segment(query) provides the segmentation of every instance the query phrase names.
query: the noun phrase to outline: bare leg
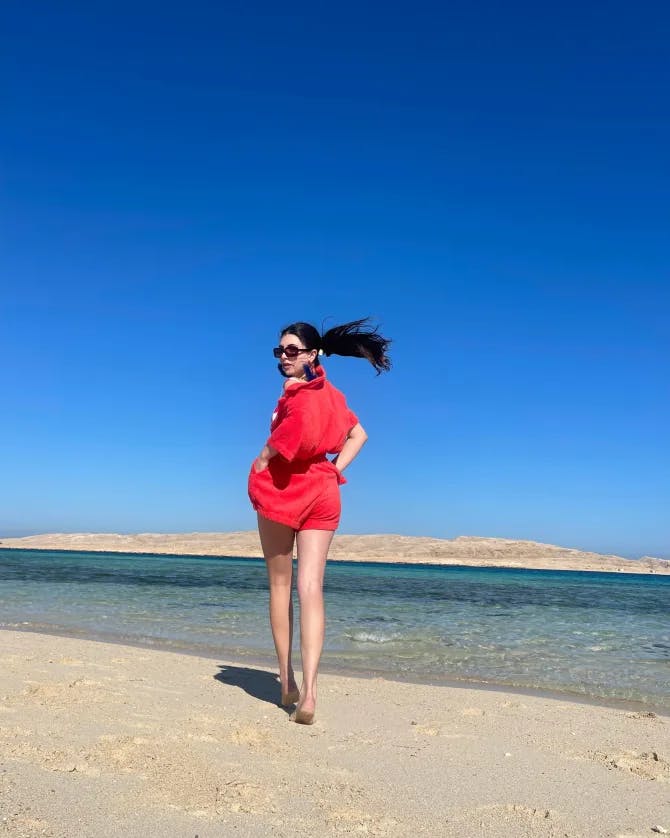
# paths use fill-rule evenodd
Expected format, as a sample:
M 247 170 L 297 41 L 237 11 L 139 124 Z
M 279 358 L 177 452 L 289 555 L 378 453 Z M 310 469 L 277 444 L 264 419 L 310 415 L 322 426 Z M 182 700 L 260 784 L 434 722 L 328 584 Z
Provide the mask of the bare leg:
M 287 697 L 286 703 L 294 703 L 297 699 L 297 686 L 291 660 L 293 632 L 293 615 L 292 586 L 294 530 L 289 527 L 269 520 L 258 514 L 258 528 L 268 574 L 270 623 L 279 665 L 279 673 L 282 697 Z
M 300 603 L 300 619 L 303 684 L 300 693 L 299 711 L 308 714 L 314 713 L 316 703 L 316 692 L 318 668 L 325 635 L 325 615 L 323 595 L 323 582 L 327 555 L 334 533 L 326 530 L 304 530 L 297 533 L 298 558 L 298 580 L 297 584 Z

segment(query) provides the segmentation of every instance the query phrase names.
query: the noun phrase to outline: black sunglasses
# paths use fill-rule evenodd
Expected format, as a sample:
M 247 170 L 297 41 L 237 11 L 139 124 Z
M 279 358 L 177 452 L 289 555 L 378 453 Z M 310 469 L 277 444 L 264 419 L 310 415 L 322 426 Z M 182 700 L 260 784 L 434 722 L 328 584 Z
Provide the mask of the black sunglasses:
M 301 353 L 311 351 L 308 349 L 299 347 L 292 345 L 285 346 L 287 347 L 279 346 L 273 348 L 273 354 L 275 358 L 281 358 L 282 354 L 285 354 L 287 358 L 292 359 L 297 357 Z

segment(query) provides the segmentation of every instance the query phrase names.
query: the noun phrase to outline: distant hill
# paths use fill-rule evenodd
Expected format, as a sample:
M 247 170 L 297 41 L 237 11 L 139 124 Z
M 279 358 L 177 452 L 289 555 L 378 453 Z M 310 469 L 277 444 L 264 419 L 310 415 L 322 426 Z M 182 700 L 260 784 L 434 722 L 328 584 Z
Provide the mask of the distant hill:
M 332 560 L 374 561 L 447 565 L 486 566 L 544 569 L 670 574 L 670 561 L 646 556 L 636 560 L 528 541 L 468 536 L 446 539 L 388 534 L 368 535 L 336 535 L 329 554 Z M 262 556 L 258 534 L 254 531 L 223 533 L 132 534 L 60 533 L 38 535 L 19 538 L 0 538 L 0 548 L 53 549 L 83 551 L 137 552 L 250 557 Z

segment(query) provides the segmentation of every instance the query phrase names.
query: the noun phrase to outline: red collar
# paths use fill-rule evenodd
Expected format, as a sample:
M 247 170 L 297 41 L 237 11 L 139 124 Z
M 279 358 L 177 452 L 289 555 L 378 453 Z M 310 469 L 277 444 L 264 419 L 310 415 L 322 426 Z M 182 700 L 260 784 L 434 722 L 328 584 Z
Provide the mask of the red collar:
M 284 397 L 294 395 L 305 390 L 314 390 L 323 388 L 326 378 L 325 368 L 321 365 L 317 365 L 314 369 L 315 378 L 310 381 L 304 382 L 297 386 L 292 386 L 283 392 Z

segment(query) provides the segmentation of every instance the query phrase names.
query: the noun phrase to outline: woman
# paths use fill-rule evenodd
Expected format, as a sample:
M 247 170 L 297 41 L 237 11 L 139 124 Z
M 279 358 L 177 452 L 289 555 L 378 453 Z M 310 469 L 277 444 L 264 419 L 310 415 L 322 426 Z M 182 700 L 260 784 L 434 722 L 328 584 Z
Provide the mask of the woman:
M 325 621 L 322 587 L 328 551 L 340 517 L 339 485 L 346 483 L 341 473 L 357 455 L 368 437 L 354 413 L 348 408 L 343 394 L 327 381 L 319 356 L 334 354 L 366 358 L 380 372 L 391 368 L 386 352 L 390 342 L 371 328 L 366 317 L 331 329 L 322 336 L 311 324 L 297 322 L 283 329 L 273 355 L 280 360 L 279 370 L 286 380 L 272 420 L 270 437 L 252 466 L 249 478 L 249 497 L 258 514 L 258 527 L 269 578 L 271 627 L 279 664 L 282 706 L 298 705 L 291 718 L 298 723 L 313 724 L 315 715 L 317 671 L 324 641 Z M 303 684 L 298 691 L 291 660 L 293 628 L 292 584 L 293 568 L 293 549 L 296 542 L 298 563 L 297 584 L 300 605 L 300 623 Z M 337 455 L 332 460 L 326 459 L 328 453 Z

